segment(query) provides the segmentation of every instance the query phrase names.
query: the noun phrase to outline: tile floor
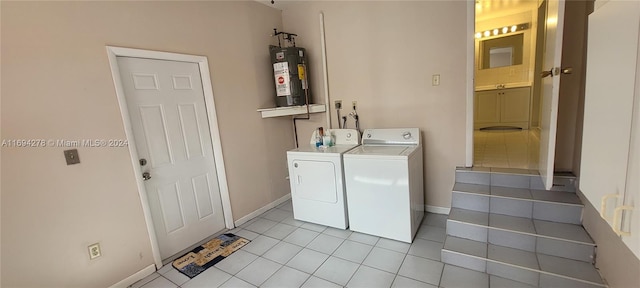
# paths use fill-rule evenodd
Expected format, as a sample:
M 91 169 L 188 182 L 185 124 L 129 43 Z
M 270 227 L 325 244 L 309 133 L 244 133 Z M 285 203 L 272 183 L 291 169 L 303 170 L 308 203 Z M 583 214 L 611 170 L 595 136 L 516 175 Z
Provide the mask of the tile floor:
M 530 169 L 538 169 L 539 141 L 539 132 L 534 129 L 530 130 L 474 130 L 474 166 L 487 167 L 509 168 Z
M 149 276 L 131 286 L 135 288 L 178 287 L 395 287 L 497 287 L 511 281 L 486 274 L 440 263 L 440 249 L 444 246 L 446 215 L 427 213 L 413 243 L 410 244 L 350 231 L 294 220 L 290 200 L 244 224 L 230 232 L 252 240 L 249 244 L 194 278 L 190 279 L 179 272 L 168 264 Z

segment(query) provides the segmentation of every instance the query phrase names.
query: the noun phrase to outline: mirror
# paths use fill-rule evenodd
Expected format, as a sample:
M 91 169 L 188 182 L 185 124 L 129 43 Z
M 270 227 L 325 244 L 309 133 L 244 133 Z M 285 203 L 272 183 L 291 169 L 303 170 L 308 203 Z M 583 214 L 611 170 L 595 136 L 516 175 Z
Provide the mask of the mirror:
M 523 33 L 519 34 L 491 39 L 481 41 L 479 46 L 480 52 L 480 65 L 479 69 L 485 69 L 509 66 L 522 64 L 523 56 Z

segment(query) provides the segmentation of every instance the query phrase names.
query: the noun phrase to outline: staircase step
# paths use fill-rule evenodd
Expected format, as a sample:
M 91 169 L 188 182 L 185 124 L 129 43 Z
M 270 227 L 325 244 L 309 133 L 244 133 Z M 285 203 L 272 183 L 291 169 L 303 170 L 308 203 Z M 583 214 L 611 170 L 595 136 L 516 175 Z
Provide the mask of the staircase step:
M 562 223 L 490 213 L 456 208 L 452 208 L 447 220 L 446 231 L 447 235 L 477 241 L 533 252 L 564 257 L 575 260 L 591 263 L 595 256 L 595 244 L 586 231 L 581 225 Z
M 533 288 L 536 286 L 533 286 L 523 283 L 495 276 L 496 275 L 491 275 L 489 276 L 490 282 L 490 287 L 493 288 Z
M 483 212 L 487 212 L 559 222 L 577 224 L 581 224 L 581 217 L 583 206 L 580 200 L 576 194 L 571 192 L 549 191 L 524 188 L 517 188 L 498 186 L 491 186 L 479 184 L 457 183 L 453 186 L 452 201 L 452 208 L 458 208 Z
M 447 236 L 441 254 L 442 262 L 490 274 L 499 277 L 512 280 L 534 286 L 545 287 L 606 287 L 596 269 L 590 263 L 518 249 L 462 238 Z M 510 281 L 502 281 L 506 286 Z
M 537 170 L 498 168 L 474 167 L 472 168 L 456 167 L 456 182 L 462 183 L 521 188 L 545 190 L 542 179 L 539 175 Z M 556 173 L 554 176 L 552 191 L 558 191 L 575 192 L 575 176 L 568 173 Z

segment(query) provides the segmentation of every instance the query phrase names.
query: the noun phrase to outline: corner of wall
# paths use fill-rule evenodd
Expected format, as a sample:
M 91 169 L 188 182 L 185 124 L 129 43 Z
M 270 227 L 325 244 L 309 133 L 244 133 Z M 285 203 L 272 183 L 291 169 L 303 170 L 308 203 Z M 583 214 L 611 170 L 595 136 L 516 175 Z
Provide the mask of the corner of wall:
M 583 226 L 595 242 L 597 246 L 596 267 L 609 286 L 610 287 L 637 287 L 639 280 L 638 271 L 640 271 L 640 261 L 614 232 L 606 221 L 600 217 L 599 213 L 596 209 L 578 189 L 577 193 L 584 205 L 583 214 Z

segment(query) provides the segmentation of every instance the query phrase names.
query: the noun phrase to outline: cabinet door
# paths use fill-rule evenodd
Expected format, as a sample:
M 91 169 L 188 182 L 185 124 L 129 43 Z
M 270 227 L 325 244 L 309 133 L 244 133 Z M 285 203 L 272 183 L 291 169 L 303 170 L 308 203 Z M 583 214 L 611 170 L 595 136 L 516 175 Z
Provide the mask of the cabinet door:
M 630 146 L 625 195 L 623 201 L 623 205 L 634 207 L 632 211 L 627 211 L 623 216 L 621 226 L 622 231 L 630 232 L 630 235 L 622 238 L 624 242 L 639 259 L 640 257 L 640 177 L 637 176 L 640 175 L 640 90 L 636 90 L 635 93 L 634 107 Z M 640 67 L 636 72 L 639 80 L 640 76 Z
M 501 105 L 500 118 L 502 123 L 521 122 L 529 122 L 530 102 L 530 88 L 517 88 L 515 89 L 506 89 L 501 92 Z
M 638 40 L 640 33 L 640 1 L 608 1 L 589 16 L 589 28 L 587 56 L 587 72 L 586 77 L 583 138 L 579 188 L 588 200 L 604 215 L 606 220 L 613 226 L 632 234 L 621 238 L 636 256 L 640 257 L 638 204 L 640 205 L 638 175 L 640 169 L 638 149 L 639 137 L 638 125 L 640 93 L 639 89 L 640 75 Z M 635 207 L 633 211 L 625 212 L 620 222 L 613 221 L 614 209 L 623 205 Z M 617 198 L 606 202 L 605 211 L 601 211 L 601 200 L 608 194 L 616 194 Z
M 637 69 L 639 21 L 638 1 L 609 1 L 589 16 L 587 60 L 582 152 L 579 187 L 589 201 L 600 211 L 602 197 L 608 194 L 618 194 L 618 202 L 613 201 L 607 202 L 606 211 L 601 211 L 608 220 L 612 219 L 613 209 L 622 203 L 625 189 L 630 147 L 632 117 Z
M 496 123 L 500 122 L 500 105 L 499 101 L 498 92 L 494 91 L 489 91 L 477 92 L 475 95 L 475 123 Z

